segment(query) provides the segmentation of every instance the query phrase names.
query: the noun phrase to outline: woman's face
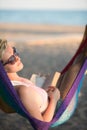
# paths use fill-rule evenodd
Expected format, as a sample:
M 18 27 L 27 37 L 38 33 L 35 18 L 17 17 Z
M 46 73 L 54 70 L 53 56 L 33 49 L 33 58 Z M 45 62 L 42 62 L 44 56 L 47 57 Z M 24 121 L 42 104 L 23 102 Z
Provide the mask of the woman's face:
M 14 73 L 20 71 L 23 67 L 23 63 L 22 63 L 20 58 L 17 52 L 16 53 L 16 48 L 13 48 L 9 45 L 7 45 L 7 47 L 4 52 L 3 55 L 2 60 L 4 64 L 4 67 L 8 74 L 9 73 Z

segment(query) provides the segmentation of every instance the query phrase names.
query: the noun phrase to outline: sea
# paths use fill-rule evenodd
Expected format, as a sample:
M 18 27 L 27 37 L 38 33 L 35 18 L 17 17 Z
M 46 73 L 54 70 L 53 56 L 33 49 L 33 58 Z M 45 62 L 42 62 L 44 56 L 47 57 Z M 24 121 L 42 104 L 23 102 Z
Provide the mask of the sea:
M 51 24 L 66 25 L 86 25 L 87 23 L 87 10 L 0 10 L 0 23 L 22 23 L 37 24 Z

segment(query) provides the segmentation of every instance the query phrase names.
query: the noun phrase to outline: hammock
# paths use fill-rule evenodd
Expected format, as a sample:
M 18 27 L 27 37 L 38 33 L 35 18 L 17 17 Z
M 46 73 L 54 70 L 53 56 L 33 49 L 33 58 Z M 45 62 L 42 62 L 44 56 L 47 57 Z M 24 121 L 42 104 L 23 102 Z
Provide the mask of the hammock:
M 71 87 L 64 100 L 60 105 L 53 118 L 50 122 L 44 122 L 37 119 L 36 119 L 29 114 L 23 105 L 17 93 L 11 83 L 5 71 L 1 62 L 0 63 L 0 99 L 4 99 L 3 100 L 7 105 L 8 103 L 9 109 L 12 108 L 14 113 L 15 112 L 16 112 L 27 119 L 28 119 L 32 126 L 35 130 L 48 130 L 49 127 L 56 127 L 54 126 L 59 125 L 63 123 L 69 119 L 72 115 L 75 110 L 77 102 L 78 96 L 78 94 L 81 88 L 85 73 L 87 66 L 87 60 L 86 58 L 76 78 Z M 87 47 L 87 25 L 86 28 L 85 33 L 83 38 L 82 43 L 78 49 L 76 53 L 65 68 L 61 71 L 61 74 L 64 74 L 72 64 L 76 57 L 81 51 L 86 45 Z M 67 114 L 66 115 L 65 119 L 61 119 L 63 118 L 63 115 L 66 111 L 69 105 L 71 105 L 74 100 L 75 102 L 75 104 L 73 104 L 73 111 L 72 109 L 69 115 L 69 113 Z M 3 101 L 0 101 L 0 106 L 2 102 Z

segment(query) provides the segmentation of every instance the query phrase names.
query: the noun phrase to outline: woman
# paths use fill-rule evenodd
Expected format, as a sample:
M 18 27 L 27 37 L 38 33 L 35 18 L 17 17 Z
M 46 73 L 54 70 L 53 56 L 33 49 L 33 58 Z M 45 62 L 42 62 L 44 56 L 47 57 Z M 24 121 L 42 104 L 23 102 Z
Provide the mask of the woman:
M 77 56 L 77 57 L 73 64 L 65 74 L 66 75 L 60 76 L 60 81 L 61 81 L 62 78 L 62 82 L 60 82 L 59 83 L 58 88 L 50 87 L 49 86 L 47 91 L 46 91 L 36 86 L 29 80 L 19 76 L 17 73 L 19 71 L 23 69 L 23 65 L 19 56 L 16 50 L 16 48 L 12 47 L 9 44 L 8 45 L 6 40 L 1 39 L 0 42 L 0 60 L 1 60 L 9 78 L 14 86 L 23 104 L 29 113 L 34 117 L 42 121 L 46 121 L 47 122 L 51 121 L 54 115 L 54 111 L 55 113 L 57 103 L 60 98 L 63 100 L 65 95 L 66 91 L 64 93 L 64 90 L 66 90 L 68 91 L 71 85 L 76 77 L 81 67 L 83 62 L 87 56 L 87 48 L 85 48 L 83 49 L 81 54 Z M 61 92 L 61 97 L 60 95 Z M 68 89 L 66 89 L 67 87 Z M 60 92 L 59 90 L 60 88 Z
M 58 89 L 53 87 L 49 87 L 47 91 L 47 92 L 44 90 L 36 86 L 29 80 L 19 76 L 17 73 L 18 72 L 23 69 L 23 63 L 22 63 L 20 58 L 17 52 L 15 47 L 11 47 L 7 42 L 6 40 L 0 39 L 0 60 L 1 60 L 6 71 L 8 76 L 12 83 L 14 85 L 17 92 L 22 102 L 29 113 L 36 118 L 42 121 L 46 121 L 49 122 L 52 118 L 54 114 L 57 102 L 58 101 L 60 97 L 60 93 Z

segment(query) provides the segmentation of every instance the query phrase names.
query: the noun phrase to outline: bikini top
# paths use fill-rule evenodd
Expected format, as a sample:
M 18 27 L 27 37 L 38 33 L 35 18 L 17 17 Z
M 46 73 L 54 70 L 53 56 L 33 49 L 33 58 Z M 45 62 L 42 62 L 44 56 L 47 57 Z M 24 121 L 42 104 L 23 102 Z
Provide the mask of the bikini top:
M 19 85 L 23 85 L 27 87 L 32 87 L 34 90 L 35 91 L 38 93 L 41 98 L 40 112 L 43 113 L 46 109 L 48 105 L 48 96 L 47 92 L 43 89 L 37 86 L 31 82 L 31 81 L 24 78 L 21 78 L 21 81 L 11 81 L 12 85 L 15 86 Z

